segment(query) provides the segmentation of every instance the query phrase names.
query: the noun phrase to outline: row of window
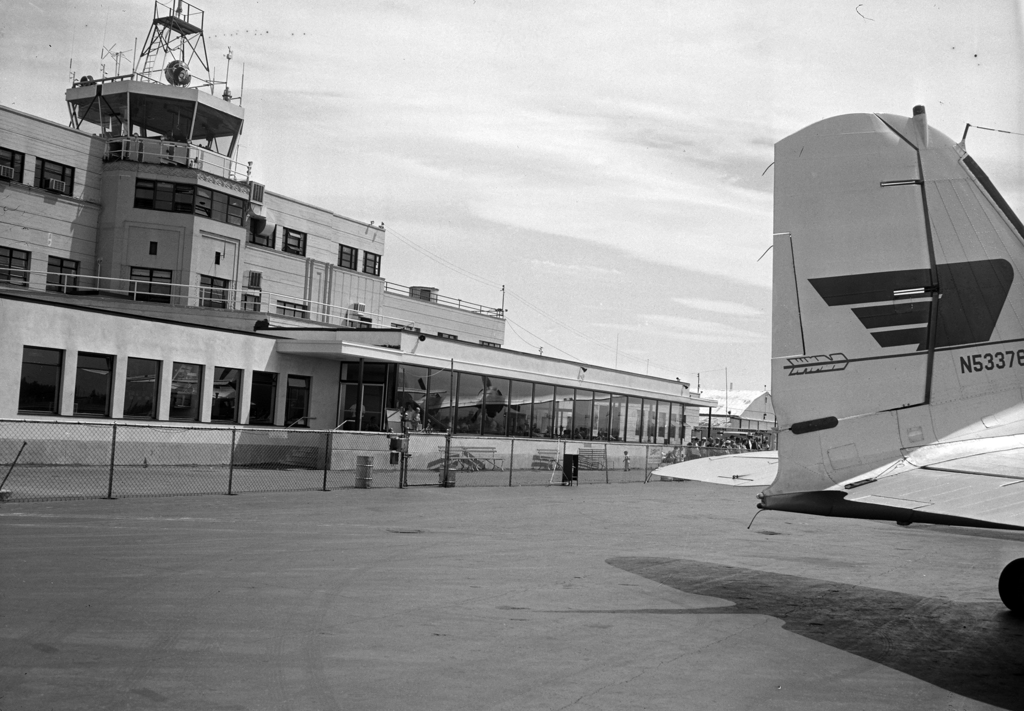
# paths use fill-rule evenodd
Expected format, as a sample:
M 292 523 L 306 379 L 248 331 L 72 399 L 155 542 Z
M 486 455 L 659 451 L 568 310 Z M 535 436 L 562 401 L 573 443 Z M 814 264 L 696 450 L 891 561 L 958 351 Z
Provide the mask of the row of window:
M 27 251 L 0 246 L 0 283 L 4 283 L 22 286 L 28 286 L 31 267 L 32 253 Z M 74 286 L 74 276 L 79 274 L 80 266 L 79 261 L 49 255 L 47 267 L 47 291 L 65 291 L 68 286 Z
M 342 363 L 341 428 L 376 431 L 383 428 L 388 410 L 401 412 L 414 429 L 441 432 L 450 430 L 459 434 L 674 444 L 683 444 L 686 419 L 682 403 L 623 395 L 583 388 L 561 387 L 522 380 L 494 378 L 478 374 L 410 366 L 365 362 L 361 364 Z
M 73 193 L 75 171 L 73 167 L 37 157 L 35 163 L 35 172 L 33 186 L 69 196 Z M 24 169 L 27 157 L 23 153 L 0 147 L 0 179 L 21 183 L 24 182 Z
M 199 215 L 220 222 L 240 226 L 244 223 L 245 202 L 243 198 L 210 189 L 202 186 L 144 179 L 136 179 L 134 202 L 135 208 Z
M 65 361 L 64 350 L 24 346 L 19 401 L 19 414 L 61 414 L 61 395 Z M 116 359 L 114 355 L 79 352 L 75 366 L 74 416 L 110 417 Z M 129 357 L 126 365 L 123 417 L 137 419 L 157 419 L 160 396 L 161 370 L 166 364 L 158 360 Z M 204 365 L 172 362 L 169 420 L 199 422 L 203 397 Z M 238 398 L 241 392 L 243 369 L 215 366 L 212 393 L 207 394 L 211 401 L 210 422 L 235 423 L 239 421 Z M 248 423 L 254 425 L 273 426 L 275 419 L 279 373 L 253 371 Z M 310 377 L 287 375 L 284 425 L 308 427 Z
M 305 256 L 308 237 L 306 233 L 291 228 L 280 226 L 282 237 L 281 251 L 299 256 Z M 276 226 L 266 235 L 262 227 L 255 221 L 251 221 L 248 242 L 271 249 L 276 249 L 278 227 Z M 358 271 L 359 261 L 359 252 L 357 248 L 341 244 L 339 248 L 338 267 L 353 271 Z M 381 254 L 363 251 L 363 272 L 376 276 L 380 276 L 381 263 Z

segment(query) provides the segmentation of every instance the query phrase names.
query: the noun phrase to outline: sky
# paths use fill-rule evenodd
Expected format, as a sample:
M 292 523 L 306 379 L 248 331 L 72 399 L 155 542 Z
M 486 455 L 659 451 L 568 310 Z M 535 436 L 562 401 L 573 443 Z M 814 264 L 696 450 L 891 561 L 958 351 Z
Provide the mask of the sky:
M 702 388 L 770 388 L 772 175 L 773 144 L 814 121 L 854 111 L 910 115 L 913 105 L 926 104 L 930 125 L 958 140 L 967 123 L 1011 132 L 971 130 L 966 146 L 1019 213 L 1024 205 L 1024 142 L 1021 8 L 999 0 L 848 2 L 632 0 L 627 3 L 461 0 L 428 2 L 201 0 L 210 65 L 241 99 L 247 115 L 238 155 L 269 190 L 388 228 L 381 275 L 392 283 L 438 287 L 443 295 L 507 309 L 506 348 L 686 381 Z M 145 40 L 154 6 L 145 0 L 92 2 L 26 1 L 0 3 L 0 104 L 64 123 L 69 74 L 114 75 L 115 58 L 102 52 L 129 51 Z

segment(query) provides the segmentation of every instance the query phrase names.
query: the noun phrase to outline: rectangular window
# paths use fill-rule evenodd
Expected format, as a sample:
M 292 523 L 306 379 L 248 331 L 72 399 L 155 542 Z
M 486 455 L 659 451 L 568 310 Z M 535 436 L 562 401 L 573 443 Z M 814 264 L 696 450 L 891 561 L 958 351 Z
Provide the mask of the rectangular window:
M 246 311 L 261 312 L 261 294 L 257 293 L 244 293 L 242 296 L 242 310 Z
M 381 260 L 381 255 L 368 252 L 364 252 L 364 263 L 363 272 L 369 274 L 376 276 L 380 276 Z
M 27 286 L 29 279 L 28 271 L 31 263 L 31 252 L 4 247 L 0 247 L 0 283 L 7 283 L 17 285 Z
M 282 247 L 283 251 L 289 253 L 301 256 L 305 256 L 306 250 L 306 234 L 298 231 L 287 228 L 283 228 L 283 242 Z
M 356 271 L 358 262 L 358 249 L 344 245 L 339 245 L 339 257 L 338 266 L 345 269 Z
M 481 434 L 484 388 L 484 377 L 480 375 L 467 373 L 458 373 L 457 400 L 454 432 L 461 434 Z
M 308 417 L 309 411 L 310 377 L 288 375 L 287 381 L 285 412 L 285 426 L 309 427 Z
M 25 154 L 8 149 L 0 147 L 0 179 L 9 180 L 15 182 L 23 182 Z
M 238 399 L 241 392 L 242 370 L 237 368 L 215 367 L 211 412 L 211 422 L 237 422 L 238 406 Z
M 593 426 L 593 392 L 588 390 L 577 389 L 575 395 L 575 400 L 573 410 L 573 438 L 584 440 L 595 439 L 595 434 Z
M 280 315 L 306 319 L 309 319 L 309 312 L 305 304 L 278 300 L 277 303 L 277 313 Z
M 554 396 L 555 404 L 554 414 L 555 422 L 555 437 L 558 438 L 570 439 L 574 437 L 573 432 L 573 418 L 574 396 L 575 392 L 573 388 L 556 387 Z
M 509 399 L 510 385 L 508 380 L 502 379 L 492 379 L 484 376 L 484 404 L 482 412 L 482 431 L 484 435 L 490 435 L 505 436 L 509 417 Z
M 510 436 L 526 437 L 533 436 L 532 427 L 533 384 L 529 382 L 517 381 L 511 381 L 508 405 L 509 413 L 508 432 Z
M 51 349 L 24 346 L 18 411 L 22 412 L 59 414 L 63 357 L 63 351 Z
M 172 271 L 137 267 L 131 267 L 130 271 L 131 287 L 133 298 L 138 301 L 144 301 L 170 303 Z
M 250 401 L 249 424 L 270 426 L 274 424 L 276 401 L 277 373 L 254 371 L 252 384 Z
M 73 191 L 75 168 L 40 158 L 36 158 L 35 187 L 70 196 Z
M 534 387 L 533 419 L 531 430 L 534 436 L 549 438 L 555 438 L 553 413 L 554 409 L 554 386 L 550 385 L 537 383 Z
M 266 219 L 251 219 L 249 230 L 249 243 L 254 244 L 272 249 L 276 248 L 276 225 L 268 224 Z
M 493 348 L 501 348 L 501 344 L 494 342 L 486 341 L 482 340 L 478 342 L 482 345 Z
M 109 415 L 109 410 L 114 360 L 115 356 L 80 352 L 78 356 L 74 399 L 75 415 L 96 416 L 105 417 Z
M 200 414 L 201 391 L 203 370 L 202 365 L 174 362 L 172 374 L 170 419 L 177 420 L 198 421 Z
M 224 223 L 241 226 L 244 218 L 245 202 L 243 198 L 216 191 L 202 186 L 144 179 L 136 179 L 135 186 L 134 207 L 138 208 L 198 215 Z
M 438 332 L 437 336 L 444 339 L 453 340 L 458 340 L 458 336 L 456 335 L 444 333 L 442 332 Z
M 154 360 L 129 357 L 127 363 L 124 408 L 124 417 L 153 419 L 157 418 L 157 408 L 160 366 L 160 361 Z
M 230 283 L 228 279 L 219 278 L 206 275 L 200 275 L 200 306 L 212 308 L 227 308 L 230 297 L 229 291 Z

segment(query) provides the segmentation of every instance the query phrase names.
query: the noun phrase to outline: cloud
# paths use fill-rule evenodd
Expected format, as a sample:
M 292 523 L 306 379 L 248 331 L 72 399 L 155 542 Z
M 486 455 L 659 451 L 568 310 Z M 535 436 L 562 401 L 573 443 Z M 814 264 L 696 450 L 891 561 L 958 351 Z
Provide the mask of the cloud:
M 738 302 L 714 300 L 701 298 L 674 297 L 672 301 L 690 309 L 735 316 L 748 317 L 762 317 L 766 315 L 765 311 Z

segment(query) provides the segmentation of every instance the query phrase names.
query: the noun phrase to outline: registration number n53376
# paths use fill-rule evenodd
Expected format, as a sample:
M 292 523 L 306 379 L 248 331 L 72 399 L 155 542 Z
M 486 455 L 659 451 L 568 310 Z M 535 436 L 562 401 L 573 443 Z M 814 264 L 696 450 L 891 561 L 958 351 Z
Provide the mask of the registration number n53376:
M 987 371 L 1017 367 L 1024 367 L 1024 349 L 1019 349 L 976 354 L 965 356 L 960 356 L 960 363 L 961 373 Z

